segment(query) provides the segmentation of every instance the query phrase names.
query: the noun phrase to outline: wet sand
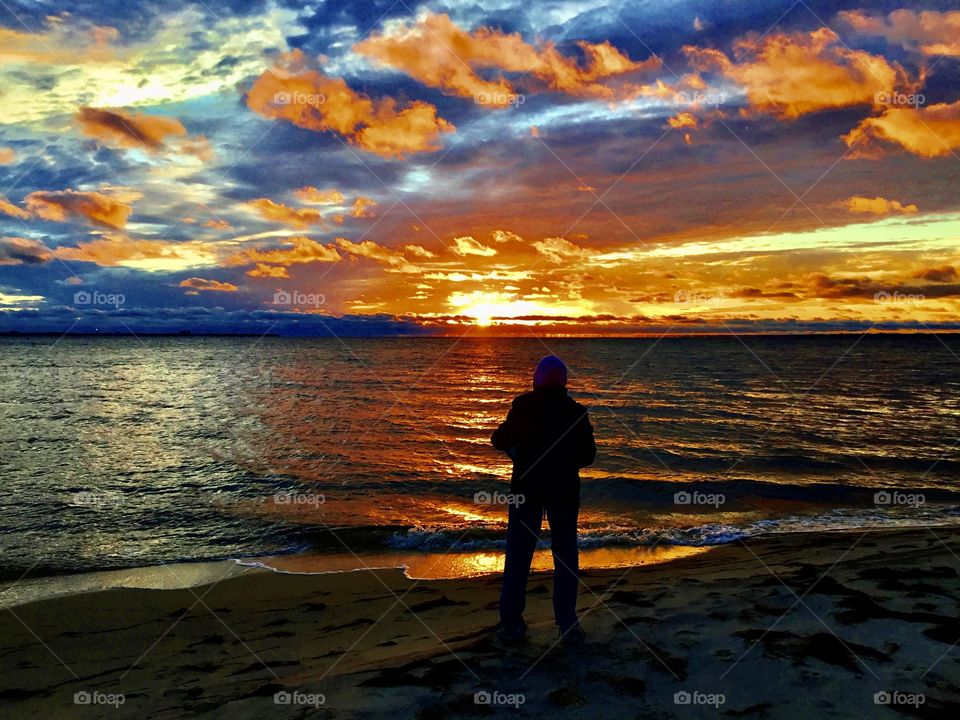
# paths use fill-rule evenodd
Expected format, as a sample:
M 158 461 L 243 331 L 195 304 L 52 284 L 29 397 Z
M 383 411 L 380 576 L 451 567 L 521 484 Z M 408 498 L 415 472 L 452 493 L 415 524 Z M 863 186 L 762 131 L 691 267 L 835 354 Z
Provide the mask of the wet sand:
M 589 639 L 579 649 L 560 646 L 552 622 L 548 574 L 531 577 L 527 614 L 531 637 L 525 646 L 504 649 L 494 637 L 498 576 L 414 582 L 395 570 L 287 576 L 255 568 L 213 583 L 177 589 L 111 589 L 29 602 L 0 611 L 3 683 L 0 693 L 4 717 L 213 718 L 386 717 L 451 718 L 496 715 L 565 718 L 749 717 L 753 718 L 944 717 L 960 708 L 960 558 L 960 529 L 850 532 L 781 536 L 730 545 L 664 564 L 584 572 L 579 604 Z

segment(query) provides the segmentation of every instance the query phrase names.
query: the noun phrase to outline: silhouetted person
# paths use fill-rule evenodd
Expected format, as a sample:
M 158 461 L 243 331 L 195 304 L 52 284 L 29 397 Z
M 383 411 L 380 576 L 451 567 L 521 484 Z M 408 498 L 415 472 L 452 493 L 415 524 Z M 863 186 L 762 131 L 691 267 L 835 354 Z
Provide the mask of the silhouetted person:
M 545 511 L 549 522 L 554 568 L 554 586 L 553 603 L 556 622 L 565 641 L 584 639 L 576 614 L 578 571 L 577 527 L 580 487 L 579 469 L 593 464 L 596 453 L 593 431 L 586 409 L 566 394 L 567 368 L 559 358 L 549 355 L 540 361 L 534 374 L 534 390 L 516 397 L 506 419 L 493 434 L 491 440 L 494 447 L 509 454 L 514 461 L 510 493 L 523 496 L 523 501 L 509 506 L 505 568 L 500 603 L 501 637 L 509 643 L 524 640 L 526 627 L 523 617 L 527 579 Z

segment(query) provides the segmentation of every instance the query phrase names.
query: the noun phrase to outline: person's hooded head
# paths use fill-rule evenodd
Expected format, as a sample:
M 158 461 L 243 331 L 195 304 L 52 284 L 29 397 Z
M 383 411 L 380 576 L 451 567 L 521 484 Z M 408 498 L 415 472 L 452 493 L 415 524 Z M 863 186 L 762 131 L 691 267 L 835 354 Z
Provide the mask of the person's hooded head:
M 564 388 L 567 383 L 567 368 L 563 361 L 553 355 L 548 355 L 541 359 L 538 364 L 534 373 L 533 384 L 535 389 L 540 388 Z

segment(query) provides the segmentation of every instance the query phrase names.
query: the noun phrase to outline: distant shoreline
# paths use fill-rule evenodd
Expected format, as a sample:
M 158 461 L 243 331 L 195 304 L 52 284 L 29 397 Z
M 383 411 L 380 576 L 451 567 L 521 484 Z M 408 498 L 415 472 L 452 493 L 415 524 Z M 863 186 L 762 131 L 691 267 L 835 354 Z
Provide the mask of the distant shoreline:
M 911 330 L 816 330 L 804 332 L 741 331 L 735 332 L 699 332 L 580 334 L 542 332 L 534 336 L 529 333 L 505 334 L 491 334 L 478 328 L 473 332 L 462 334 L 451 333 L 395 334 L 293 334 L 245 332 L 207 332 L 197 331 L 163 332 L 132 331 L 100 332 L 19 331 L 15 330 L 0 331 L 0 337 L 30 338 L 34 337 L 171 338 L 240 338 L 245 337 L 291 339 L 407 339 L 422 340 L 465 339 L 525 339 L 534 341 L 538 338 L 587 340 L 642 339 L 733 338 L 738 336 L 792 338 L 804 338 L 824 336 L 854 336 L 867 334 L 873 336 L 927 336 L 960 334 L 960 328 Z

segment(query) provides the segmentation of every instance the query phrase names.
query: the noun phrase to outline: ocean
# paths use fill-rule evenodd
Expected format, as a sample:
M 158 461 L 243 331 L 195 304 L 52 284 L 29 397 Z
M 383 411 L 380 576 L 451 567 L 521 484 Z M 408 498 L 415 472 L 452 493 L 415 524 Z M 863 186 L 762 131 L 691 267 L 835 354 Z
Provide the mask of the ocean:
M 429 556 L 440 571 L 421 566 L 424 576 L 495 571 L 504 537 L 509 460 L 490 446 L 489 438 L 516 395 L 527 390 L 536 360 L 554 352 L 570 365 L 570 392 L 590 410 L 599 448 L 596 465 L 583 471 L 580 538 L 586 565 L 669 557 L 764 534 L 960 523 L 960 335 L 854 335 L 629 338 L 446 338 L 294 339 L 271 337 L 8 337 L 0 339 L 1 581 L 198 561 L 231 560 L 302 571 L 414 564 Z

